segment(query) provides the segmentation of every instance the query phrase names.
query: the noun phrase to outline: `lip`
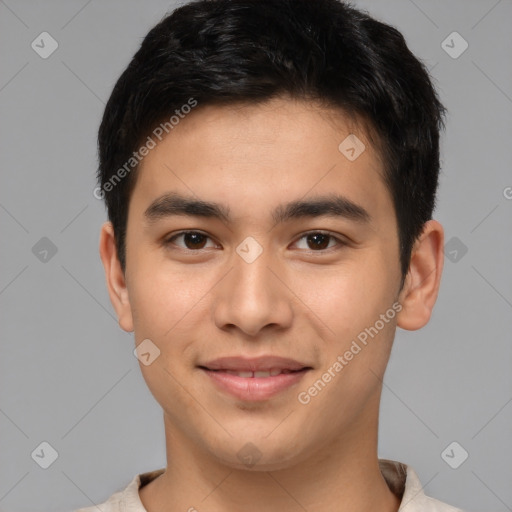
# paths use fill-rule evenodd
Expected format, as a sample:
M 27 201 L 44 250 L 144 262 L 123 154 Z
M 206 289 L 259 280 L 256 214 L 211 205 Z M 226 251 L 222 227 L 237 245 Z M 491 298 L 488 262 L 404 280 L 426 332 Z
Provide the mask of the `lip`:
M 198 366 L 201 371 L 210 378 L 218 389 L 244 401 L 260 401 L 267 400 L 285 390 L 298 384 L 307 372 L 313 368 L 306 364 L 287 358 L 272 356 L 263 356 L 256 358 L 226 357 L 217 359 Z M 283 370 L 287 372 L 278 375 L 265 377 L 241 377 L 227 372 L 265 372 L 273 369 Z

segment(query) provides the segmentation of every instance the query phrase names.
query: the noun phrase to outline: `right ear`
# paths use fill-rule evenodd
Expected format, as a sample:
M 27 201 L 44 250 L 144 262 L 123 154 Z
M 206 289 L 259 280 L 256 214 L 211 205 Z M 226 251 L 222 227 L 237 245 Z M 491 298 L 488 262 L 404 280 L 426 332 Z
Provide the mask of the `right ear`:
M 101 228 L 99 248 L 100 256 L 104 267 L 107 287 L 111 302 L 117 314 L 119 326 L 125 331 L 130 332 L 134 331 L 133 324 L 133 319 L 125 277 L 118 257 L 113 226 L 111 222 L 105 222 Z

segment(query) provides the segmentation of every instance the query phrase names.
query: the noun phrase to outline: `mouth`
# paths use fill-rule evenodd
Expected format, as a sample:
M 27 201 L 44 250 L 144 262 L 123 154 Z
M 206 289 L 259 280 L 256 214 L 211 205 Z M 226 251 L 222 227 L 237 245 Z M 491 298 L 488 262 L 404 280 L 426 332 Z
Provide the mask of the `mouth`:
M 211 361 L 197 367 L 211 380 L 217 390 L 244 401 L 260 401 L 267 400 L 280 393 L 297 385 L 304 376 L 312 367 L 294 360 L 269 356 L 251 359 L 236 357 L 222 358 Z
M 301 369 L 297 370 L 292 370 L 277 368 L 273 368 L 269 370 L 251 371 L 242 371 L 223 369 L 212 369 L 205 367 L 201 367 L 199 368 L 206 370 L 215 372 L 219 372 L 244 378 L 262 378 L 275 377 L 279 375 L 285 374 L 296 373 L 301 371 L 306 368 Z

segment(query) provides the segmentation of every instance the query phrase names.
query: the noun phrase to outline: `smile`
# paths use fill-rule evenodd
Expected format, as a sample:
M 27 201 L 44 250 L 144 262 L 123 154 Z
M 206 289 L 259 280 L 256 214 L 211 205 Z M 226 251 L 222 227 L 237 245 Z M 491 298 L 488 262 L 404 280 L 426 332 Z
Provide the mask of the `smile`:
M 203 372 L 218 391 L 228 394 L 240 400 L 247 401 L 260 401 L 267 400 L 297 385 L 312 367 L 294 360 L 271 356 L 263 356 L 263 357 L 251 359 L 239 357 L 220 358 L 206 363 L 197 367 Z

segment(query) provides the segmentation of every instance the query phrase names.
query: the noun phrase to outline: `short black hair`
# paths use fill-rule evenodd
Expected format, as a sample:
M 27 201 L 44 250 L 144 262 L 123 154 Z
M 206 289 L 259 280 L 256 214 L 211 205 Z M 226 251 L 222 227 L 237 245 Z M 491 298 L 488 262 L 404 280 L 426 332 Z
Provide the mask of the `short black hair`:
M 397 217 L 402 285 L 408 272 L 413 244 L 432 215 L 435 205 L 439 171 L 439 132 L 443 125 L 445 109 L 439 100 L 426 67 L 408 48 L 402 34 L 392 26 L 378 21 L 347 3 L 336 0 L 195 0 L 174 10 L 149 31 L 135 55 L 116 83 L 105 109 L 98 136 L 99 161 L 98 178 L 101 197 L 105 198 L 109 219 L 113 224 L 118 254 L 123 271 L 126 267 L 126 230 L 129 200 L 135 183 L 139 155 L 135 153 L 160 122 L 168 133 L 174 116 L 190 105 L 219 105 L 259 103 L 280 96 L 315 101 L 363 121 L 368 127 L 384 166 L 384 180 L 390 192 Z

